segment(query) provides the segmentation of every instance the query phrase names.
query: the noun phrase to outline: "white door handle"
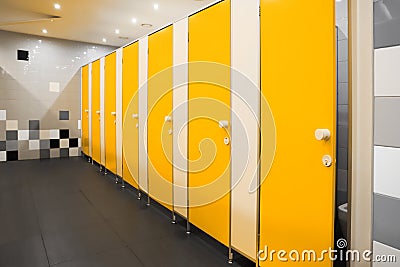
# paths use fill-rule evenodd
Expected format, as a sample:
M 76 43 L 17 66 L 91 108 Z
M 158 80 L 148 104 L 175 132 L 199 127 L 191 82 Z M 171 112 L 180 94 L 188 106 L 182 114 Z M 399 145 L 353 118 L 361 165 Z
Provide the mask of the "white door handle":
M 132 114 L 132 118 L 134 119 L 138 119 L 139 117 L 139 115 L 137 114 Z
M 111 112 L 112 117 L 113 116 L 116 116 L 116 112 Z
M 96 114 L 100 114 L 100 111 L 96 111 Z
M 88 113 L 89 111 L 90 110 L 86 109 L 85 112 Z
M 219 127 L 222 128 L 228 129 L 229 125 L 229 122 L 226 120 L 223 120 L 219 121 Z
M 315 136 L 316 140 L 321 141 L 326 141 L 330 139 L 331 135 L 330 131 L 327 129 L 317 129 L 315 132 Z

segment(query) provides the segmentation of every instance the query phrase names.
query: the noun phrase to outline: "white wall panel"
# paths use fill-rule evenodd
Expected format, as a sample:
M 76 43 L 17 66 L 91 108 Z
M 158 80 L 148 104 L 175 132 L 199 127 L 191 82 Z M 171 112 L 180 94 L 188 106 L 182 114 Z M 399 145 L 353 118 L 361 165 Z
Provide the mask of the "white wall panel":
M 260 102 L 259 82 L 260 78 L 260 53 L 259 10 L 259 0 L 231 0 L 232 16 L 231 20 L 232 24 L 232 56 L 231 60 L 232 68 L 232 104 L 232 147 L 231 182 L 233 187 L 231 197 L 231 246 L 255 261 L 257 247 L 258 193 L 256 189 L 258 173 L 258 161 Z
M 122 177 L 122 161 L 123 163 L 122 156 L 122 120 L 123 122 L 122 113 L 122 67 L 123 53 L 123 49 L 121 48 L 116 51 L 116 153 L 117 175 Z
M 89 157 L 92 157 L 92 112 L 91 114 L 92 108 L 92 63 L 90 63 L 89 66 L 89 72 L 88 81 L 89 79 L 88 94 L 89 107 L 88 118 L 88 131 L 89 136 L 88 140 L 89 144 Z
M 147 83 L 148 71 L 148 38 L 147 36 L 139 40 L 139 100 L 139 165 L 139 189 L 147 193 L 148 193 L 148 183 L 147 166 L 148 162 L 147 147 L 147 98 L 148 94 L 147 91 L 148 87 Z
M 396 148 L 375 146 L 374 151 L 374 192 L 377 193 L 397 198 L 400 198 L 400 167 L 399 163 L 400 155 L 400 148 Z
M 400 67 L 400 46 L 391 47 L 378 49 L 375 49 L 375 62 L 374 66 L 375 70 L 375 96 L 400 96 L 400 77 L 399 73 Z
M 174 31 L 173 36 L 173 63 L 174 67 L 173 76 L 173 134 L 173 162 L 174 166 L 173 171 L 174 187 L 173 191 L 174 207 L 175 212 L 176 212 L 187 219 L 187 178 L 188 180 L 187 171 L 188 167 L 187 156 L 187 137 L 188 105 L 187 100 L 188 102 L 188 68 L 187 64 L 188 60 L 188 18 L 187 18 L 175 23 L 173 27 Z
M 106 160 L 105 155 L 106 157 L 105 148 L 105 57 L 104 57 L 100 59 L 100 138 L 101 158 L 101 165 L 105 166 L 106 162 Z
M 378 256 L 382 259 L 382 256 L 385 256 L 387 259 L 387 256 L 393 256 L 397 259 L 396 262 L 375 262 L 371 265 L 374 267 L 391 267 L 398 266 L 400 259 L 400 250 L 391 247 L 375 241 L 373 243 L 373 254 L 375 258 Z

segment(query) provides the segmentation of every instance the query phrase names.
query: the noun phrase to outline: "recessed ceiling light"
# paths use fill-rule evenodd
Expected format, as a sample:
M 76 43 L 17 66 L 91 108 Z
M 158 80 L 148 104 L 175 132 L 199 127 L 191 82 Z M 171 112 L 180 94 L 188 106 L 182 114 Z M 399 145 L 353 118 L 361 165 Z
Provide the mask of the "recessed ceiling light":
M 55 9 L 60 10 L 61 9 L 61 5 L 57 3 L 55 3 L 54 6 Z
M 47 29 L 42 29 L 42 33 L 47 34 L 48 33 Z
M 115 34 L 120 34 L 120 30 L 118 29 L 116 29 L 115 32 Z
M 108 39 L 104 38 L 103 37 L 102 42 L 106 43 L 108 41 L 106 40 Z
M 131 22 L 132 20 L 132 23 L 137 23 L 137 19 L 136 18 L 132 18 Z
M 153 27 L 153 25 L 148 23 L 144 23 L 140 25 L 145 28 L 149 28 Z
M 157 10 L 159 9 L 159 4 L 155 3 L 157 4 L 154 4 L 154 9 Z

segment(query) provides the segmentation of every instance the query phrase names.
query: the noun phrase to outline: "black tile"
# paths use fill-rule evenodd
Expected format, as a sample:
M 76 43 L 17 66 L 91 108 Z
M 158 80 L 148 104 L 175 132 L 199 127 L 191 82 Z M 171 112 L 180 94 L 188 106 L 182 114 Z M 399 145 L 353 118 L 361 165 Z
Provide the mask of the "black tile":
M 40 130 L 40 121 L 38 120 L 29 120 L 29 130 Z
M 69 120 L 69 111 L 59 111 L 59 120 Z
M 0 141 L 0 151 L 6 151 L 6 141 Z
M 60 129 L 60 139 L 68 139 L 69 137 L 69 129 Z
M 50 149 L 41 149 L 40 152 L 40 158 L 43 159 L 49 159 L 50 157 Z
M 50 147 L 51 149 L 55 148 L 59 148 L 60 146 L 60 140 L 58 139 L 51 139 L 50 142 Z
M 24 61 L 29 61 L 29 51 L 25 50 L 17 50 L 17 60 Z
M 78 138 L 71 138 L 73 139 L 69 139 L 69 146 L 70 148 L 74 147 L 78 147 Z
M 7 151 L 7 161 L 17 161 L 18 159 L 18 151 Z
M 61 148 L 60 151 L 60 156 L 61 158 L 65 158 L 69 157 L 69 148 Z
M 39 140 L 40 138 L 40 131 L 38 130 L 29 130 L 29 140 Z
M 6 140 L 10 141 L 13 140 L 18 140 L 18 131 L 6 131 Z

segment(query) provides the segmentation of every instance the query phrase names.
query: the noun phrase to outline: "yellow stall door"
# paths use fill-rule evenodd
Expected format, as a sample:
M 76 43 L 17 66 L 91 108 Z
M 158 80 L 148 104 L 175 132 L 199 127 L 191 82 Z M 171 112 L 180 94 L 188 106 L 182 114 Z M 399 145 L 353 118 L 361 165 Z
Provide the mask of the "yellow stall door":
M 89 69 L 88 65 L 82 67 L 81 71 L 82 79 L 81 96 L 82 102 L 81 104 L 82 110 L 81 114 L 82 118 L 81 117 L 82 135 L 81 139 L 82 141 L 82 150 L 85 155 L 89 156 L 89 79 Z
M 136 126 L 138 123 L 138 77 L 139 73 L 138 66 L 138 42 L 123 48 L 123 60 L 122 75 L 123 87 L 122 91 L 123 105 L 123 137 L 124 135 L 123 144 L 123 176 L 124 180 L 134 187 L 138 188 L 138 151 L 139 142 L 138 137 L 138 129 Z
M 116 174 L 116 114 L 116 54 L 115 52 L 105 57 L 105 122 L 105 146 L 106 162 L 105 167 L 113 173 Z
M 225 245 L 229 247 L 230 215 L 230 110 L 230 1 L 226 0 L 196 14 L 189 18 L 189 109 L 188 147 L 189 165 L 189 221 Z
M 334 245 L 334 215 L 336 123 L 336 73 L 335 40 L 335 1 L 261 0 L 261 78 L 262 96 L 268 101 L 275 122 L 266 114 L 262 113 L 262 147 L 261 178 L 265 178 L 261 186 L 260 221 L 260 248 L 263 252 L 260 256 L 260 266 L 332 266 L 328 253 L 322 257 L 321 253 Z M 268 150 L 273 148 L 274 123 L 276 131 L 276 152 L 270 170 L 268 160 L 262 156 L 270 154 Z M 328 129 L 331 136 L 326 140 L 317 140 L 315 133 L 317 129 Z M 276 254 L 271 258 L 272 250 L 288 252 L 281 261 Z M 311 261 L 306 253 L 304 262 L 302 255 L 305 250 L 312 250 Z M 297 260 L 296 251 L 301 254 Z M 329 165 L 329 156 L 332 161 Z
M 149 190 L 150 196 L 168 208 L 172 210 L 172 174 L 173 170 L 172 163 L 172 90 L 173 83 L 172 76 L 173 52 L 173 26 L 170 26 L 149 36 L 148 81 L 148 172 Z
M 100 132 L 100 59 L 92 63 L 92 111 L 91 109 L 92 115 L 92 159 L 98 163 L 100 163 L 101 159 Z

